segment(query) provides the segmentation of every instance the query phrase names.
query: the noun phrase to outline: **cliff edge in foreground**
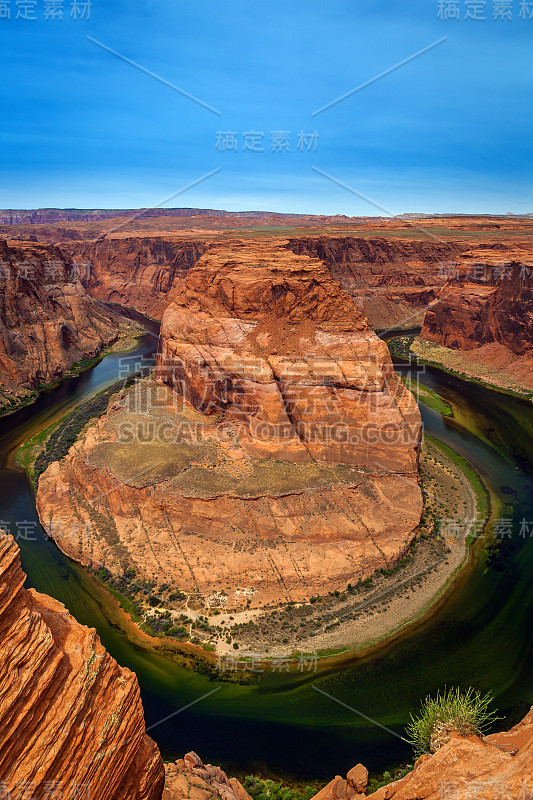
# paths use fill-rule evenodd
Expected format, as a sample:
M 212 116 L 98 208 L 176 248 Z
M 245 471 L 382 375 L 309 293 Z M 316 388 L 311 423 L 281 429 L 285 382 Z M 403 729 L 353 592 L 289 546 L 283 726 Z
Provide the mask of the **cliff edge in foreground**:
M 144 717 L 136 676 L 130 671 L 119 666 L 103 647 L 95 631 L 79 624 L 60 602 L 23 586 L 25 576 L 21 568 L 18 548 L 12 537 L 0 533 L 0 795 L 6 797 L 56 797 L 89 797 L 98 800 L 159 800 L 163 791 L 164 770 L 157 746 L 145 733 Z

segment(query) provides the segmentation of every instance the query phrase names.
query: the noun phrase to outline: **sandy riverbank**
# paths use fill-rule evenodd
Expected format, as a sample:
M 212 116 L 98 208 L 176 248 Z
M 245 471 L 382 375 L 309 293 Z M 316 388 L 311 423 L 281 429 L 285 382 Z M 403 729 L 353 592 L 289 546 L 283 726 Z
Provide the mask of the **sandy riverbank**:
M 421 461 L 421 475 L 426 499 L 425 522 L 421 527 L 421 533 L 405 564 L 391 575 L 376 575 L 369 586 L 358 587 L 357 591 L 339 593 L 339 597 L 325 597 L 311 606 L 307 604 L 282 606 L 261 616 L 251 614 L 248 623 L 232 629 L 232 639 L 239 645 L 237 653 L 223 638 L 217 642 L 217 652 L 235 657 L 278 658 L 296 652 L 323 654 L 332 651 L 365 649 L 397 632 L 410 623 L 433 611 L 432 607 L 443 594 L 468 559 L 467 537 L 471 527 L 465 523 L 455 527 L 453 521 L 478 520 L 483 512 L 474 487 L 459 466 L 434 444 L 425 440 Z M 301 636 L 294 632 L 310 625 L 315 628 L 310 635 Z

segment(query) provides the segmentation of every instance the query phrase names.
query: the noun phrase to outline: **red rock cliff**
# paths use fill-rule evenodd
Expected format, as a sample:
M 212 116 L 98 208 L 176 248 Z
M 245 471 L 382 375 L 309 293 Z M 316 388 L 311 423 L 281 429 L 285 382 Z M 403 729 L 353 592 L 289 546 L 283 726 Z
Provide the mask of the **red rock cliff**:
M 76 786 L 80 797 L 90 797 L 96 800 L 159 800 L 163 787 L 163 765 L 156 745 L 145 733 L 143 711 L 136 677 L 127 669 L 121 668 L 102 646 L 96 632 L 79 624 L 60 603 L 45 595 L 23 588 L 25 576 L 21 569 L 18 548 L 12 538 L 0 532 L 0 779 L 2 788 L 12 794 L 1 796 L 43 798 L 52 796 L 50 787 L 56 782 L 63 796 L 72 796 Z
M 346 291 L 350 293 L 373 327 L 386 328 L 398 325 L 408 327 L 416 325 L 428 303 L 434 299 L 445 278 L 444 264 L 457 255 L 462 249 L 457 243 L 427 239 L 420 241 L 405 241 L 398 238 L 360 238 L 355 236 L 341 237 L 329 236 L 290 238 L 287 246 L 295 253 L 318 258 L 327 265 L 334 277 Z
M 160 319 L 169 301 L 171 291 L 206 250 L 209 245 L 202 239 L 172 237 L 168 236 L 132 236 L 100 239 L 89 243 L 79 242 L 61 247 L 72 257 L 90 264 L 90 268 L 83 280 L 84 286 L 91 295 L 100 300 L 130 307 L 155 319 Z
M 499 343 L 518 356 L 531 355 L 533 351 L 533 263 L 503 263 L 497 266 L 480 264 L 479 280 L 474 281 L 467 275 L 461 275 L 446 284 L 428 308 L 420 337 L 450 348 L 469 351 L 491 343 Z
M 52 463 L 39 479 L 38 508 L 42 521 L 64 551 L 84 563 L 103 563 L 113 571 L 135 570 L 140 576 L 177 587 L 207 606 L 218 598 L 230 609 L 248 603 L 257 608 L 284 598 L 303 601 L 327 588 L 335 589 L 393 565 L 407 552 L 423 510 L 417 470 L 422 421 L 415 400 L 396 377 L 386 345 L 370 330 L 362 314 L 320 261 L 268 244 L 233 242 L 213 246 L 189 273 L 163 317 L 159 359 L 160 385 L 143 380 L 125 393 L 60 462 Z M 91 536 L 69 535 L 80 519 L 91 529 Z
M 56 380 L 76 362 L 85 357 L 96 357 L 104 345 L 117 339 L 120 322 L 116 316 L 100 306 L 88 295 L 78 279 L 80 266 L 73 263 L 60 249 L 53 246 L 27 243 L 12 245 L 0 240 L 0 406 L 42 384 Z

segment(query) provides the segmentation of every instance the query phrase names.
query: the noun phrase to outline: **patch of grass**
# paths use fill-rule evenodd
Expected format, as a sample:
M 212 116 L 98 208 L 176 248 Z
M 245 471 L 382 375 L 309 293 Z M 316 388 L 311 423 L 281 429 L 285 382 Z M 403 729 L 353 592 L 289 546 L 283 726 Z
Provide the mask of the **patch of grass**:
M 444 689 L 443 693 L 438 692 L 436 697 L 425 697 L 418 717 L 411 715 L 411 721 L 406 729 L 408 735 L 417 755 L 435 751 L 449 740 L 449 734 L 454 731 L 463 736 L 480 735 L 498 718 L 488 709 L 493 699 L 490 693 L 484 695 L 470 687 L 464 693 L 458 688 Z
M 36 484 L 34 467 L 35 461 L 42 450 L 45 443 L 53 431 L 60 423 L 59 421 L 52 424 L 35 435 L 28 440 L 17 450 L 15 462 L 25 470 L 34 486 Z
M 413 393 L 417 401 L 445 416 L 453 416 L 453 411 L 451 405 L 443 399 L 440 395 L 421 383 L 406 376 L 402 376 L 402 380 L 406 388 Z
M 43 439 L 44 445 L 31 464 L 32 455 L 29 448 L 24 452 L 25 447 L 31 442 L 35 445 L 35 441 L 39 434 L 20 448 L 23 452 L 21 458 L 25 459 L 31 470 L 30 476 L 35 487 L 39 477 L 52 462 L 58 461 L 65 457 L 83 429 L 90 420 L 100 418 L 106 411 L 114 394 L 130 386 L 139 376 L 138 372 L 124 381 L 120 381 L 98 393 L 83 403 L 57 423 L 49 433 Z

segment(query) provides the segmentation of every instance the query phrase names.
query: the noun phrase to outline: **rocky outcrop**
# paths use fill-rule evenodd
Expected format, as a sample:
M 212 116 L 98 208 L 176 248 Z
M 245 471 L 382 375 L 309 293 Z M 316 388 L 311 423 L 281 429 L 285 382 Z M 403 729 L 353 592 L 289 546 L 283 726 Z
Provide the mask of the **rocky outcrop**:
M 457 256 L 463 248 L 456 243 L 430 239 L 407 241 L 396 238 L 361 238 L 354 236 L 339 237 L 332 235 L 327 236 L 290 238 L 287 246 L 294 252 L 318 258 L 327 265 L 334 277 L 346 291 L 350 293 L 373 327 L 382 329 L 395 326 L 414 327 L 421 319 L 423 312 L 445 281 L 446 269 L 445 264 Z
M 173 289 L 207 249 L 208 243 L 203 239 L 184 239 L 168 236 L 163 237 L 153 236 L 145 237 L 133 236 L 129 237 L 103 238 L 89 243 L 64 244 L 63 248 L 71 258 L 88 264 L 89 268 L 82 279 L 86 290 L 98 300 L 126 306 L 159 320 L 168 304 Z
M 371 331 L 364 316 L 317 259 L 291 255 L 281 247 L 238 244 L 214 246 L 194 269 L 166 312 L 162 321 L 159 363 L 161 378 L 182 398 L 204 414 L 223 413 L 226 420 L 238 422 L 242 445 L 250 455 L 336 462 L 406 473 L 416 472 L 420 427 L 418 410 L 410 394 L 403 391 L 397 379 L 386 347 Z M 390 439 L 377 432 L 388 426 L 391 432 Z
M 218 766 L 205 765 L 196 753 L 190 752 L 181 759 L 165 766 L 165 787 L 162 800 L 253 800 L 239 781 L 234 778 L 229 778 Z
M 25 576 L 21 569 L 18 548 L 12 538 L 0 532 L 0 777 L 0 790 L 5 797 L 51 797 L 54 786 L 57 797 L 95 797 L 99 800 L 160 800 L 164 777 L 163 765 L 155 743 L 146 735 L 137 679 L 129 670 L 121 668 L 103 647 L 95 631 L 79 624 L 60 603 L 47 596 L 23 587 Z
M 529 263 L 504 263 L 498 266 L 480 265 L 479 279 L 474 281 L 468 276 L 461 275 L 447 283 L 440 292 L 438 298 L 429 305 L 420 337 L 451 348 L 469 351 L 491 343 L 500 344 L 519 356 L 533 353 L 533 262 Z
M 369 796 L 373 800 L 438 800 L 445 798 L 452 800 L 469 800 L 474 797 L 478 800 L 525 800 L 533 796 L 533 708 L 523 721 L 506 733 L 494 734 L 483 739 L 476 737 L 463 738 L 455 735 L 433 755 L 424 755 L 419 758 L 413 770 L 403 778 L 378 790 Z
M 346 779 L 338 775 L 313 797 L 312 800 L 363 800 L 366 796 L 366 789 L 368 781 L 368 771 L 362 764 L 358 764 L 347 773 Z
M 114 572 L 132 570 L 146 579 L 178 588 L 208 606 L 255 608 L 284 600 L 304 600 L 325 589 L 333 590 L 395 564 L 407 552 L 423 510 L 417 472 L 421 422 L 416 402 L 397 380 L 387 349 L 321 262 L 277 248 L 236 244 L 212 247 L 190 273 L 163 318 L 158 369 L 161 383 L 144 380 L 126 392 L 61 462 L 52 464 L 40 478 L 37 503 L 41 519 L 62 550 L 84 563 L 103 563 Z M 80 520 L 91 533 L 80 535 Z
M 79 266 L 56 247 L 30 244 L 8 244 L 5 240 L 0 242 L 0 405 L 6 407 L 13 401 L 30 393 L 32 389 L 60 378 L 73 364 L 85 357 L 96 357 L 105 345 L 116 340 L 120 325 L 119 318 L 99 305 L 87 294 L 79 280 Z
M 472 269 L 468 275 L 460 274 L 444 286 L 437 297 L 428 307 L 420 337 L 424 340 L 464 353 L 463 371 L 475 371 L 484 366 L 491 367 L 519 384 L 533 388 L 533 260 L 528 262 L 495 264 L 477 263 L 477 279 L 472 281 Z

